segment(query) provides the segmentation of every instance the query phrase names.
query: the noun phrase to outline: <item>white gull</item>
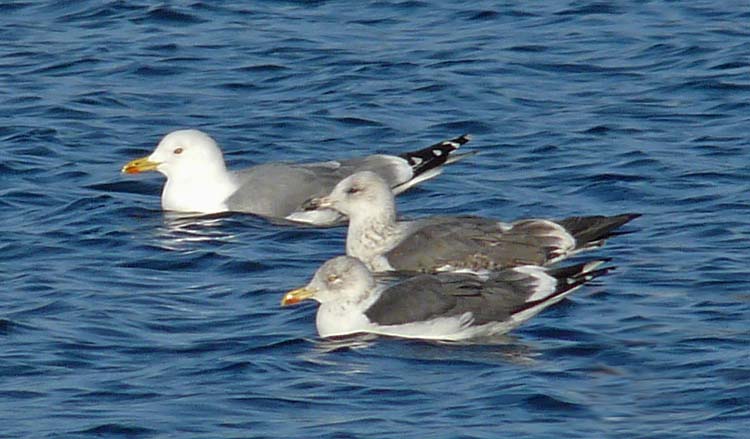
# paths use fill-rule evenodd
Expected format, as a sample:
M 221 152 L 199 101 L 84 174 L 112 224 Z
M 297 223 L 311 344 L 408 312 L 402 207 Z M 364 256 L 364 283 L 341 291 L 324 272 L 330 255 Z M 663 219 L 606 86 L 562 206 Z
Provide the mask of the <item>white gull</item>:
M 322 225 L 335 223 L 342 218 L 334 211 L 307 211 L 301 208 L 309 199 L 327 194 L 341 179 L 355 172 L 366 170 L 374 172 L 381 176 L 395 193 L 400 193 L 414 185 L 439 175 L 443 165 L 454 162 L 466 156 L 451 153 L 470 140 L 470 136 L 465 135 L 418 150 L 396 155 L 377 154 L 351 159 L 299 164 L 285 163 L 268 163 L 236 171 L 227 170 L 221 149 L 210 136 L 200 130 L 189 129 L 175 131 L 165 135 L 151 155 L 127 163 L 122 169 L 123 173 L 132 174 L 155 170 L 165 175 L 167 179 L 161 196 L 162 208 L 169 211 L 209 214 L 230 211 L 250 213 L 268 217 Z

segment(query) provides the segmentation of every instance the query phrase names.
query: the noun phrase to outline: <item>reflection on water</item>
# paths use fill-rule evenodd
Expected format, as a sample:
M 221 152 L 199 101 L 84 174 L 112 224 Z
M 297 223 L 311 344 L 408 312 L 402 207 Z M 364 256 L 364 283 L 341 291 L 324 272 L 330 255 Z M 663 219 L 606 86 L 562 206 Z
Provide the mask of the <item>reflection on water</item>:
M 213 214 L 196 214 L 173 212 L 163 212 L 163 222 L 161 227 L 156 227 L 156 236 L 161 242 L 161 247 L 170 250 L 177 250 L 186 249 L 185 244 L 212 242 L 220 243 L 234 241 L 238 238 L 238 230 L 243 236 L 242 240 L 267 239 L 283 239 L 287 234 L 296 235 L 308 232 L 314 234 L 323 233 L 330 227 L 324 227 L 300 223 L 274 218 L 270 218 L 249 214 L 233 212 L 225 212 Z M 270 223 L 275 228 L 269 228 Z M 269 237 L 269 229 L 272 235 Z
M 603 437 L 743 437 L 749 418 L 747 237 L 748 163 L 747 12 L 720 2 L 649 2 L 647 11 L 596 2 L 537 2 L 530 6 L 493 7 L 492 2 L 362 2 L 353 8 L 342 2 L 253 2 L 178 2 L 164 7 L 138 7 L 126 2 L 3 2 L 4 28 L 13 29 L 0 47 L 3 63 L 1 114 L 10 122 L 0 127 L 0 203 L 3 234 L 0 249 L 1 412 L 0 437 L 166 436 L 197 437 L 493 437 Z M 245 214 L 173 215 L 161 210 L 162 176 L 125 177 L 119 171 L 123 163 L 149 152 L 165 132 L 186 127 L 203 128 L 225 145 L 230 168 L 279 161 L 315 161 L 376 152 L 394 153 L 468 131 L 476 136 L 470 149 L 482 152 L 398 198 L 399 210 L 410 217 L 475 214 L 507 219 L 637 211 L 645 214 L 633 233 L 615 238 L 594 257 L 614 257 L 619 273 L 547 311 L 510 335 L 467 343 L 442 343 L 368 336 L 324 341 L 315 335 L 313 306 L 284 311 L 278 305 L 281 293 L 306 281 L 325 260 L 344 252 L 346 228 L 298 227 Z
M 511 333 L 506 334 L 460 341 L 433 341 L 427 342 L 415 341 L 410 344 L 411 348 L 407 351 L 411 357 L 424 361 L 453 361 L 457 358 L 466 358 L 469 363 L 494 364 L 510 363 L 521 365 L 529 365 L 535 363 L 536 352 L 531 345 L 522 341 Z
M 372 334 L 360 334 L 352 336 L 315 340 L 314 352 L 321 354 L 327 354 L 340 351 L 361 349 L 369 347 L 378 337 Z
M 188 248 L 187 244 L 206 242 L 229 242 L 235 240 L 237 236 L 234 232 L 235 228 L 227 226 L 233 221 L 232 213 L 223 213 L 206 215 L 165 212 L 162 226 L 155 228 L 155 233 L 161 247 L 168 250 L 184 250 Z
M 372 334 L 358 334 L 358 335 L 336 338 L 315 340 L 313 349 L 303 355 L 304 360 L 319 364 L 341 366 L 342 357 L 338 355 L 334 356 L 330 355 L 350 351 L 359 351 L 372 346 L 378 341 L 387 345 L 386 351 L 391 358 L 399 358 L 403 360 L 432 361 L 440 362 L 444 361 L 455 362 L 457 358 L 467 358 L 472 363 L 497 364 L 506 362 L 518 365 L 530 365 L 536 362 L 534 358 L 537 354 L 532 347 L 511 334 L 480 338 L 464 341 L 433 341 L 406 339 L 379 336 Z M 460 351 L 465 351 L 466 355 L 462 356 Z
M 377 336 L 366 334 L 336 339 L 322 339 L 310 340 L 313 345 L 312 349 L 304 351 L 300 356 L 302 360 L 318 366 L 335 367 L 338 373 L 346 375 L 352 375 L 366 373 L 370 372 L 370 363 L 364 357 L 358 357 L 354 358 L 347 355 L 340 355 L 343 353 L 362 350 L 372 346 Z

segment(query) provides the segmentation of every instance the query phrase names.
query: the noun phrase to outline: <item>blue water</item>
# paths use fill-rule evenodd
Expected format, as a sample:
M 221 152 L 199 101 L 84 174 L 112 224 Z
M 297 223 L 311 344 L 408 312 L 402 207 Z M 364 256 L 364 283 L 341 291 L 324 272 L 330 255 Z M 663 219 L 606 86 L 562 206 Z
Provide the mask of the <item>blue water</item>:
M 0 21 L 0 438 L 248 438 L 255 437 L 500 438 L 745 438 L 750 427 L 750 289 L 748 247 L 750 236 L 750 10 L 746 1 L 640 2 L 466 2 L 386 1 L 248 2 L 238 7 L 215 1 L 135 2 L 83 1 L 2 2 Z M 285 228 L 248 215 L 233 214 L 190 220 L 169 218 L 159 210 L 160 175 L 122 176 L 118 170 L 127 160 L 147 154 L 165 132 L 184 127 L 204 128 L 222 144 L 232 168 L 274 160 L 312 160 L 381 152 L 397 153 L 467 132 L 475 137 L 465 148 L 482 154 L 451 167 L 443 175 L 398 199 L 404 215 L 479 214 L 505 219 L 630 212 L 645 214 L 595 255 L 611 257 L 617 270 L 492 345 L 449 345 L 397 340 L 322 341 L 314 331 L 314 305 L 280 309 L 282 292 L 305 283 L 321 262 L 343 251 L 344 229 Z

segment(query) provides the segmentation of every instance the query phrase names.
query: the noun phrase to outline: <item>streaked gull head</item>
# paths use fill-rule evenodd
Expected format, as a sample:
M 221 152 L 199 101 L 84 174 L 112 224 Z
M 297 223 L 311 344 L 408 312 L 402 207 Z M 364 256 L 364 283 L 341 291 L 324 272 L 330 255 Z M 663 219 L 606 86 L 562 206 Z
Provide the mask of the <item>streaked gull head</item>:
M 358 259 L 347 256 L 339 256 L 328 261 L 317 270 L 312 280 L 304 287 L 288 292 L 282 299 L 282 306 L 291 305 L 307 299 L 313 299 L 322 304 L 337 302 L 344 302 L 352 304 L 360 303 L 367 298 L 369 293 L 375 286 L 374 278 L 365 265 Z
M 332 208 L 351 218 L 354 215 L 368 215 L 385 211 L 390 213 L 395 210 L 395 202 L 393 193 L 387 182 L 376 173 L 369 171 L 363 171 L 351 175 L 338 183 L 329 195 L 318 199 L 316 203 L 318 208 Z

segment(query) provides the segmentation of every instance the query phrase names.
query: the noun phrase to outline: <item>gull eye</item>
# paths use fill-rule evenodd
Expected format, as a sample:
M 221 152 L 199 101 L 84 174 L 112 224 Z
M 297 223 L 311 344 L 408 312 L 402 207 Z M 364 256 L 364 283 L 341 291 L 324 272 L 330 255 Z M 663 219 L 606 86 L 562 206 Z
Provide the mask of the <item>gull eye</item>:
M 182 153 L 183 152 L 183 148 L 181 147 L 177 147 L 179 148 L 174 149 L 173 153 L 178 155 Z
M 346 191 L 347 194 L 355 194 L 361 191 L 361 188 L 357 186 L 350 186 Z
M 334 274 L 329 274 L 327 277 L 327 282 L 329 283 L 333 283 L 339 280 L 338 276 Z

